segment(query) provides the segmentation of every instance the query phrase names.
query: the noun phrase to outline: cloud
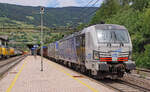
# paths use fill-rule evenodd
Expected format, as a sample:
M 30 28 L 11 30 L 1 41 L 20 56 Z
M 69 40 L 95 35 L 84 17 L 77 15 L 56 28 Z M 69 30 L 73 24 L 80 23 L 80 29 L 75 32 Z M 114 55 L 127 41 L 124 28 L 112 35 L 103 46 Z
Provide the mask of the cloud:
M 93 0 L 92 3 L 91 0 L 77 0 L 77 1 L 80 5 L 81 6 L 83 7 L 84 6 L 89 7 L 93 5 L 97 0 Z M 100 0 L 97 2 L 98 3 L 93 6 L 99 7 L 101 5 L 104 0 Z M 87 6 L 86 6 L 90 1 L 91 3 Z
M 19 5 L 30 6 L 38 6 L 53 7 L 60 7 L 75 6 L 84 6 L 90 1 L 92 0 L 0 0 L 0 3 L 6 3 Z M 95 6 L 99 6 L 103 1 L 104 0 L 100 0 Z M 93 4 L 96 0 L 93 0 L 93 1 L 89 6 Z
M 79 4 L 75 1 L 77 0 L 56 0 L 58 3 L 59 4 L 55 7 L 61 7 L 74 6 L 79 6 Z
M 48 6 L 48 5 L 51 0 L 0 0 L 0 3 L 5 3 L 14 4 L 28 6 Z
M 61 7 L 74 6 L 84 6 L 88 4 L 88 2 L 92 1 L 90 0 L 54 0 L 57 2 L 57 6 L 55 7 Z M 98 7 L 99 6 L 100 6 L 103 1 L 104 0 L 99 0 L 97 4 L 94 5 Z M 93 2 L 89 4 L 89 7 L 93 5 L 97 0 L 93 0 Z

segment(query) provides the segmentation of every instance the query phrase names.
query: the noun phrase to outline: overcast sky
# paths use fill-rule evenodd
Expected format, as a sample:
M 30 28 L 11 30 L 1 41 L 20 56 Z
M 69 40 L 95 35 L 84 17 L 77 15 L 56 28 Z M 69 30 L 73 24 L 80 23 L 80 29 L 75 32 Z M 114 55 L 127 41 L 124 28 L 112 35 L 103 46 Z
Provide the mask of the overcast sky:
M 91 1 L 92 0 L 0 0 L 0 3 L 6 3 L 19 5 L 30 6 L 38 6 L 53 7 L 60 7 L 75 6 L 82 6 L 80 7 L 87 5 L 87 3 Z M 101 4 L 103 0 L 99 0 L 99 2 L 94 6 L 100 6 L 100 4 Z M 93 3 L 92 3 L 88 6 L 92 5 L 96 0 L 93 0 Z

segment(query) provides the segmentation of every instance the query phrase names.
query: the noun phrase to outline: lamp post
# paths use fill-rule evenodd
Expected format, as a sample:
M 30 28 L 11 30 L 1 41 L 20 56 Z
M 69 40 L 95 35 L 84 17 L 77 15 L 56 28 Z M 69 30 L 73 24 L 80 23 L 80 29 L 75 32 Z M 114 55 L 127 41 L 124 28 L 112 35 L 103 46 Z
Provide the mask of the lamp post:
M 40 10 L 41 10 L 40 14 L 41 12 L 41 71 L 43 71 L 43 20 L 44 8 L 42 6 Z

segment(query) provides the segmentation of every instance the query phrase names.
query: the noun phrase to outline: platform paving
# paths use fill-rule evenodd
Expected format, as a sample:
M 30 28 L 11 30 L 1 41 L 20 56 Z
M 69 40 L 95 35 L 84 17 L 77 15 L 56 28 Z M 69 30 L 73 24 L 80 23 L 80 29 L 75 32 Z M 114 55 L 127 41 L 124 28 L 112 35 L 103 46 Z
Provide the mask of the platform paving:
M 40 63 L 41 65 L 40 58 L 38 55 L 36 58 L 33 56 L 29 56 L 26 58 L 15 67 L 6 74 L 0 81 L 0 92 L 117 92 L 105 86 L 95 82 L 89 79 L 84 77 L 79 77 L 82 76 L 78 73 L 74 72 L 71 70 L 67 68 L 53 62 L 49 61 L 49 60 L 44 58 L 44 70 L 42 73 L 40 70 L 41 68 Z

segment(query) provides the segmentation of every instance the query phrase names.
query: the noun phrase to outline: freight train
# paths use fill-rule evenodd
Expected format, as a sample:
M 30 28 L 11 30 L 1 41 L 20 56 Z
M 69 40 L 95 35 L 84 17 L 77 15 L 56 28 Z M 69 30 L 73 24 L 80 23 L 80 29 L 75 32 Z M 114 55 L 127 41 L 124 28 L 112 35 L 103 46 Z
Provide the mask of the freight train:
M 100 79 L 106 78 L 110 78 L 114 79 L 124 77 L 122 76 L 126 73 L 130 73 L 131 70 L 135 69 L 135 62 L 132 61 L 132 43 L 128 31 L 124 26 L 113 24 L 99 24 L 91 26 L 85 28 L 81 31 L 73 34 L 58 41 L 49 44 L 46 50 L 44 50 L 44 56 L 45 56 L 59 63 L 63 64 L 67 66 L 83 73 L 85 73 Z
M 21 55 L 23 53 L 21 51 L 11 47 L 0 46 L 0 59 L 8 58 L 11 57 Z

